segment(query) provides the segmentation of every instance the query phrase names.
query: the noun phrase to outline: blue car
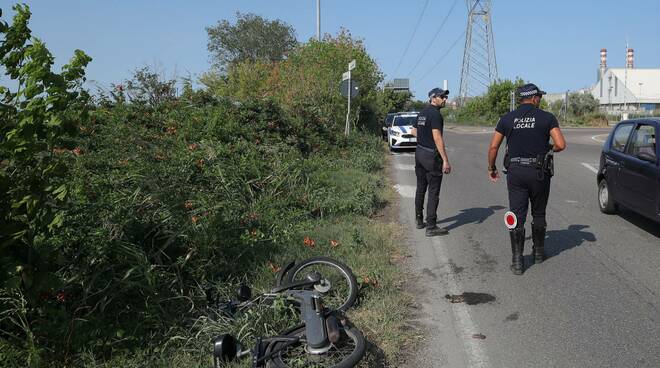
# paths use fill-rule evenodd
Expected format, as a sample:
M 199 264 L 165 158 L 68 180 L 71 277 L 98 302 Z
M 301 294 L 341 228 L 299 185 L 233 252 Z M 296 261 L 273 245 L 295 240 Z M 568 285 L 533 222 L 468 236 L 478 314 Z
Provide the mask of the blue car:
M 660 117 L 620 121 L 613 129 L 603 146 L 597 178 L 598 188 L 598 199 L 600 210 L 604 213 L 610 214 L 615 213 L 620 205 L 660 223 L 660 168 L 658 158 L 660 154 L 656 140 L 657 134 L 660 129 Z

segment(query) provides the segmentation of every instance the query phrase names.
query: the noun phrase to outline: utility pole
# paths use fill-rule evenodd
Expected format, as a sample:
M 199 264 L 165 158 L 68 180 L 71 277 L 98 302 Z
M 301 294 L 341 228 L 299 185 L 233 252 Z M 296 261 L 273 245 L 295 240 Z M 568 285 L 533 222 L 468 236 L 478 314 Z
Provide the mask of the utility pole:
M 510 111 L 514 111 L 515 109 L 515 91 L 511 91 L 510 94 Z
M 627 90 L 627 86 L 628 66 L 629 68 L 628 59 L 628 53 L 626 56 L 626 66 L 624 70 L 624 81 L 623 102 L 623 106 L 624 112 L 627 111 L 627 103 L 626 98 Z M 627 36 L 626 39 L 626 48 L 627 54 L 629 49 L 628 41 Z
M 317 41 L 319 41 L 321 40 L 320 29 L 321 16 L 320 15 L 320 0 L 317 0 L 317 14 L 316 18 L 317 22 L 317 27 L 316 31 Z

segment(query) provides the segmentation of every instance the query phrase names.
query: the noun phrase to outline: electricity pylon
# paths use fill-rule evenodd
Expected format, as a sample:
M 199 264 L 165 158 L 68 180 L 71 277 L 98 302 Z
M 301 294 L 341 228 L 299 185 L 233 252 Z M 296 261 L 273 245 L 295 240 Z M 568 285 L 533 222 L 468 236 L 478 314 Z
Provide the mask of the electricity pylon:
M 498 78 L 497 65 L 495 53 L 494 39 L 491 20 L 491 14 L 492 4 L 491 0 L 466 0 L 466 4 L 468 8 L 468 19 L 466 33 L 465 45 L 461 75 L 461 81 L 459 93 L 459 100 L 462 105 L 468 97 L 479 95 L 485 92 L 491 84 L 495 82 Z

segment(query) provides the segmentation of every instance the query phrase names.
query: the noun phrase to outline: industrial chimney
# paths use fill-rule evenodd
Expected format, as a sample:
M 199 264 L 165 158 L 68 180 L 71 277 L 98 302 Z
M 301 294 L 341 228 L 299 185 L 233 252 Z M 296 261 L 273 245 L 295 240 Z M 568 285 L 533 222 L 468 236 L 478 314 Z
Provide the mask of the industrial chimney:
M 635 68 L 634 67 L 634 51 L 632 48 L 628 48 L 627 51 L 626 64 L 626 68 L 631 69 Z
M 597 77 L 599 82 L 602 78 L 603 78 L 607 69 L 607 49 L 603 48 L 600 51 L 600 66 L 598 71 L 598 75 Z

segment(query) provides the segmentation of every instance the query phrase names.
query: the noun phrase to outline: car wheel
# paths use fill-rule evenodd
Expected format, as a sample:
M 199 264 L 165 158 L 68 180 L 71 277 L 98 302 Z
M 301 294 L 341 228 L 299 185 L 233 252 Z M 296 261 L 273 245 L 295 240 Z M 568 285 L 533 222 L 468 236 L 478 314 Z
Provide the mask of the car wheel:
M 600 211 L 607 214 L 611 214 L 615 213 L 617 208 L 616 204 L 613 199 L 607 181 L 604 179 L 599 182 L 598 189 L 598 200 Z

